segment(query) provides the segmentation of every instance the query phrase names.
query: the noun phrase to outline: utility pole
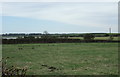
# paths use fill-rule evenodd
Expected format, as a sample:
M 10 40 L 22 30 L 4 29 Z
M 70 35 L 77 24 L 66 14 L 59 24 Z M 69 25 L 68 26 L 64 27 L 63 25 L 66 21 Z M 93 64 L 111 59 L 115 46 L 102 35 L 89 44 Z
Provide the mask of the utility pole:
M 111 32 L 111 28 L 109 28 L 109 34 L 110 32 L 109 36 L 110 34 L 110 40 L 113 40 L 113 37 Z
M 109 32 L 111 35 L 111 28 L 109 28 Z

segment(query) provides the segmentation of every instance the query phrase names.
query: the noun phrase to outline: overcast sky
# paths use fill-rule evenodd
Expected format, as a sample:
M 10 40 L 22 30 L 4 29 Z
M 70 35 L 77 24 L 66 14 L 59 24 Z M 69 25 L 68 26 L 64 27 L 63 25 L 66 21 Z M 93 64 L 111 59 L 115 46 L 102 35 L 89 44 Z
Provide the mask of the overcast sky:
M 30 33 L 33 32 L 42 32 L 46 30 L 50 33 L 73 32 L 71 33 L 78 32 L 82 33 L 89 32 L 108 32 L 110 27 L 112 28 L 112 32 L 118 32 L 118 3 L 116 2 L 30 2 L 32 3 L 28 2 L 6 2 L 2 4 L 3 28 L 3 33 L 20 32 Z

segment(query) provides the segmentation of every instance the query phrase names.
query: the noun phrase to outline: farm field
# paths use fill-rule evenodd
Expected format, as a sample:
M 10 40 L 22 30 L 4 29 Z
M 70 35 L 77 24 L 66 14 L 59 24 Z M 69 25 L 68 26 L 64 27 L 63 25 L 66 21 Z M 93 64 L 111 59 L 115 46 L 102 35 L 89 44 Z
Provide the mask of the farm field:
M 27 75 L 111 75 L 109 74 L 117 75 L 118 73 L 118 43 L 47 43 L 45 44 L 3 44 L 2 54 L 3 58 L 4 58 L 8 57 L 7 61 L 8 65 L 9 66 L 13 65 L 17 67 L 26 67 L 28 68 Z
M 95 40 L 109 40 L 109 37 L 95 37 Z M 119 40 L 119 37 L 114 37 L 113 41 L 114 40 Z
M 98 40 L 109 40 L 109 37 L 96 37 L 93 39 Z M 83 40 L 85 38 L 81 37 L 68 37 L 71 39 L 79 39 Z M 114 40 L 119 40 L 119 37 L 114 37 L 113 41 Z

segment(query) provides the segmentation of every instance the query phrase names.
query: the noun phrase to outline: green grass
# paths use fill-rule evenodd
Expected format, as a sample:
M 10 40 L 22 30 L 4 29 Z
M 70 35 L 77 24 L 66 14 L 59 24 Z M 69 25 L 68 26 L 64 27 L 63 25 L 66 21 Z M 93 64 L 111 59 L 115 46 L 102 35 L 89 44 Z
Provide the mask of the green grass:
M 27 74 L 30 75 L 30 74 L 35 75 L 105 75 L 114 74 L 118 74 L 118 44 L 116 43 L 54 43 L 52 44 L 16 44 L 10 45 L 12 44 L 7 45 L 3 45 L 3 57 L 10 57 L 8 60 L 8 65 L 12 65 L 20 67 L 28 67 L 28 69 Z M 54 67 L 58 69 L 59 70 L 49 71 L 51 70 L 46 67 L 40 65 L 45 65 Z M 19 50 L 19 48 L 24 48 L 21 50 Z
M 109 37 L 95 37 L 95 40 L 109 40 L 111 38 Z M 120 37 L 113 37 L 113 40 L 120 40 L 118 38 Z
M 109 40 L 110 37 L 96 37 L 93 39 L 98 40 Z M 68 37 L 71 39 L 79 39 L 83 40 L 85 38 L 81 37 Z M 114 37 L 113 40 L 119 40 L 119 37 Z

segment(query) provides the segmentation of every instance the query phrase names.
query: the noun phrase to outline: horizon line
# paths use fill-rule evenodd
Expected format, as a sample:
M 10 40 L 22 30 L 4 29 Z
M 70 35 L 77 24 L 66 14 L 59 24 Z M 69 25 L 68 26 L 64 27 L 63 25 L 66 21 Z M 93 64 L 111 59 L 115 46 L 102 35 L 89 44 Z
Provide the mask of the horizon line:
M 109 32 L 50 32 L 46 31 L 50 34 L 63 34 L 76 33 L 111 33 Z M 22 33 L 26 34 L 37 33 L 44 33 L 42 32 L 3 32 L 5 33 L 0 33 L 1 34 L 18 34 Z M 120 32 L 110 32 L 113 33 L 120 33 Z

